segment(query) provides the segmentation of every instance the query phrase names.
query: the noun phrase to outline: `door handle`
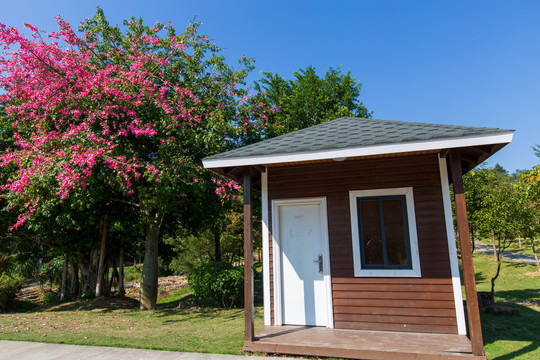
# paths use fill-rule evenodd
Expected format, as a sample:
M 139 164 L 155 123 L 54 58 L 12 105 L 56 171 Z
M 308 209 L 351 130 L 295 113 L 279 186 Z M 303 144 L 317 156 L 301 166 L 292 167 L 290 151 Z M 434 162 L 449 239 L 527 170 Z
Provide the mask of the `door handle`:
M 318 256 L 318 260 L 315 260 L 314 263 L 318 263 L 318 267 L 320 275 L 321 274 L 323 274 L 323 261 L 322 254 L 319 254 Z

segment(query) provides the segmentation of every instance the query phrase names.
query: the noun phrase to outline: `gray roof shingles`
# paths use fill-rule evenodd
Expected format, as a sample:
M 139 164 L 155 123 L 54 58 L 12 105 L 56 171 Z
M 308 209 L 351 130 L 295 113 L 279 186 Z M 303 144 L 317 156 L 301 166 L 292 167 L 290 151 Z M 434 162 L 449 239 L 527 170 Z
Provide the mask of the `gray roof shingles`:
M 419 141 L 440 140 L 472 136 L 493 135 L 513 132 L 513 130 L 507 130 L 496 128 L 461 126 L 411 122 L 347 117 L 343 117 L 334 120 L 289 133 L 280 136 L 205 158 L 214 160 L 258 156 L 297 153 L 350 148 L 355 147 L 414 142 Z

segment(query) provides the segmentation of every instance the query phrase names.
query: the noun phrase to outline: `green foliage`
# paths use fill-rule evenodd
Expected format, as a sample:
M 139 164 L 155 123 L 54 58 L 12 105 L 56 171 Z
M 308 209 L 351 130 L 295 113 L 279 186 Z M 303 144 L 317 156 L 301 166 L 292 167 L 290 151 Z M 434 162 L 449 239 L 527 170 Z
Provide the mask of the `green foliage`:
M 19 276 L 15 275 L 9 275 L 3 272 L 0 276 L 0 308 L 4 309 L 8 309 L 12 303 L 15 297 L 16 293 L 22 286 L 24 282 L 23 278 Z
M 195 296 L 201 299 L 207 300 L 218 306 L 222 306 L 228 308 L 240 304 L 242 297 L 244 285 L 244 266 L 234 266 L 225 262 L 208 262 L 200 265 L 192 272 L 188 279 L 189 284 Z
M 471 235 L 477 233 L 482 237 L 491 239 L 493 245 L 498 266 L 491 278 L 491 294 L 494 295 L 495 281 L 499 278 L 503 253 L 514 243 L 519 236 L 530 239 L 531 248 L 535 253 L 535 244 L 534 239 L 540 232 L 540 223 L 539 198 L 532 182 L 527 181 L 531 173 L 527 171 L 522 172 L 518 180 L 513 179 L 504 168 L 497 164 L 493 169 L 482 168 L 471 172 L 464 176 L 464 182 Z
M 142 269 L 142 264 L 136 264 L 138 265 L 130 266 L 125 266 L 124 269 L 124 282 L 138 281 L 141 279 Z
M 57 257 L 52 259 L 48 262 L 42 264 L 39 274 L 39 279 L 42 284 L 48 283 L 53 284 L 58 284 L 61 282 L 62 276 L 63 261 L 63 257 Z
M 264 77 L 255 82 L 255 90 L 265 93 L 262 101 L 277 109 L 275 113 L 269 114 L 269 122 L 277 124 L 278 128 L 269 128 L 268 137 L 279 135 L 335 119 L 344 116 L 371 117 L 371 114 L 359 100 L 361 83 L 351 76 L 350 70 L 345 74 L 341 72 L 340 68 L 335 69 L 330 68 L 322 78 L 317 75 L 316 70 L 313 66 L 309 66 L 294 73 L 294 79 L 286 80 L 277 73 L 263 72 Z
M 41 297 L 43 301 L 44 304 L 48 305 L 55 304 L 57 301 L 58 303 L 58 298 L 56 294 L 52 291 L 43 291 L 45 292 L 41 293 Z
M 188 274 L 193 272 L 198 267 L 205 262 L 211 261 L 210 254 L 212 247 L 212 240 L 209 235 L 209 231 L 204 231 L 194 235 L 188 235 L 180 237 L 170 238 L 166 239 L 166 241 L 173 243 L 173 248 L 176 254 L 176 255 L 171 261 L 169 266 L 176 275 Z
M 216 258 L 215 249 L 215 242 L 220 241 L 221 256 L 221 260 L 231 263 L 237 262 L 241 260 L 243 256 L 243 217 L 241 212 L 227 211 L 224 206 L 220 212 L 217 208 L 214 213 L 219 214 L 220 218 L 215 217 L 215 222 L 211 226 L 210 224 L 187 228 L 183 228 L 174 235 L 164 238 L 163 242 L 168 245 L 175 256 L 171 257 L 169 265 L 176 275 L 189 274 L 202 263 L 210 261 L 220 261 Z M 259 227 L 255 226 L 254 237 L 260 239 L 260 234 Z M 255 219 L 254 224 L 261 223 Z
M 94 291 L 90 290 L 87 290 L 89 291 L 86 291 L 80 295 L 80 299 L 83 300 L 87 300 L 92 299 L 96 296 L 95 295 Z

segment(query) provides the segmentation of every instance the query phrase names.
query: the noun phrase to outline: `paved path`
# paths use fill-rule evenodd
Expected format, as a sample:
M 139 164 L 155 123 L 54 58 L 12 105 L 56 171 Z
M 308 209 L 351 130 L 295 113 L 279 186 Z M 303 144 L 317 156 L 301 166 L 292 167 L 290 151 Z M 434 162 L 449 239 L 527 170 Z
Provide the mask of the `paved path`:
M 191 353 L 121 348 L 57 344 L 11 341 L 0 340 L 0 359 L 25 360 L 84 360 L 88 359 L 97 360 L 120 360 L 124 359 L 128 360 L 294 360 L 289 358 L 265 357 L 252 356 Z
M 533 255 L 523 254 L 506 250 L 503 253 L 503 258 L 520 262 L 532 265 L 536 265 L 535 257 Z M 493 247 L 485 244 L 479 241 L 475 241 L 475 247 L 476 251 L 485 254 L 490 255 L 494 255 Z

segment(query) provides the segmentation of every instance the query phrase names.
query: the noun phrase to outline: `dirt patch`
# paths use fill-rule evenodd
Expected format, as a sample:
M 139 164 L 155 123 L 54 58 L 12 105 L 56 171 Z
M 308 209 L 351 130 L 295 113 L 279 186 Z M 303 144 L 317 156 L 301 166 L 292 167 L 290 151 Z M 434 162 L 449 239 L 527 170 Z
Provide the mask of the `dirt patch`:
M 540 271 L 530 271 L 532 272 L 528 272 L 524 274 L 526 276 L 536 278 L 536 277 L 540 277 Z
M 99 297 L 95 299 L 68 302 L 57 305 L 46 306 L 48 311 L 64 311 L 85 310 L 95 312 L 103 312 L 123 310 L 135 310 L 139 308 L 139 301 L 129 297 L 113 297 L 107 298 L 103 297 Z
M 30 301 L 36 305 L 41 305 L 47 311 L 64 311 L 85 310 L 95 312 L 122 311 L 139 309 L 140 305 L 139 301 L 140 291 L 140 281 L 127 283 L 125 287 L 126 293 L 125 297 L 114 296 L 112 297 L 101 297 L 94 299 L 69 301 L 60 304 L 44 305 L 39 294 L 45 290 L 34 284 L 26 287 L 19 294 L 18 299 Z M 158 278 L 158 298 L 163 298 L 168 296 L 177 290 L 188 286 L 187 280 L 185 276 L 169 276 Z M 51 289 L 48 289 L 49 292 L 55 292 Z
M 158 298 L 167 297 L 175 291 L 179 289 L 184 288 L 188 286 L 187 278 L 184 276 L 168 276 L 166 277 L 160 277 L 158 280 Z M 135 282 L 131 282 L 126 284 L 125 288 L 126 296 L 138 300 L 140 295 L 140 280 Z

